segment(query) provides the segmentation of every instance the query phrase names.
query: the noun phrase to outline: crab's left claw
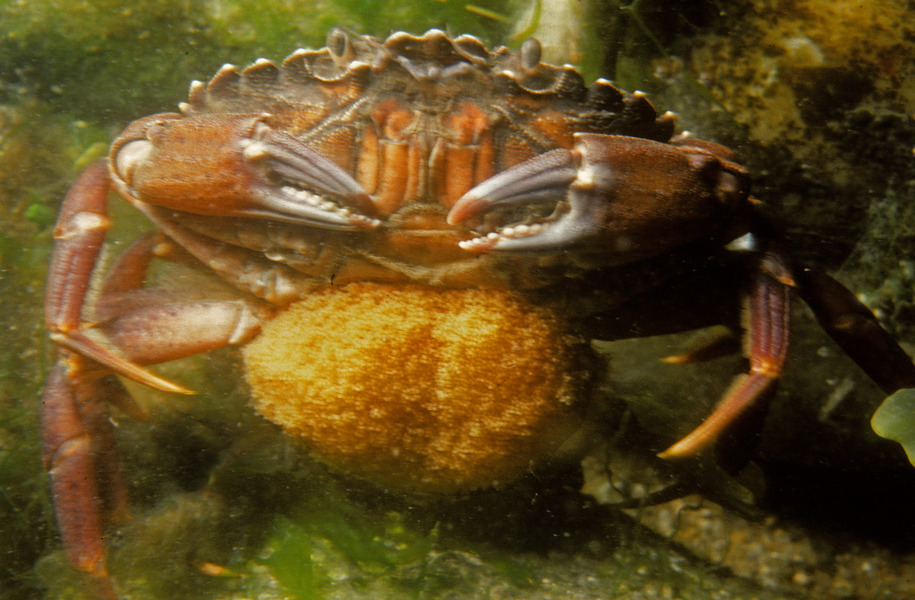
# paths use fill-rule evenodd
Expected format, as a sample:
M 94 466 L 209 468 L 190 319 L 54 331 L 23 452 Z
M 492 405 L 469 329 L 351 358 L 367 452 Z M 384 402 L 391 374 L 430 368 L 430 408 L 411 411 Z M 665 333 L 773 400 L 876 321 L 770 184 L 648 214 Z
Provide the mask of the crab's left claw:
M 632 137 L 578 133 L 572 150 L 554 150 L 521 163 L 487 179 L 466 193 L 453 207 L 449 215 L 450 224 L 464 223 L 482 235 L 461 244 L 466 250 L 478 252 L 551 253 L 570 251 L 586 255 L 597 255 L 607 264 L 627 262 L 655 255 L 692 240 L 715 234 L 724 222 L 747 204 L 746 172 L 708 147 L 672 144 Z

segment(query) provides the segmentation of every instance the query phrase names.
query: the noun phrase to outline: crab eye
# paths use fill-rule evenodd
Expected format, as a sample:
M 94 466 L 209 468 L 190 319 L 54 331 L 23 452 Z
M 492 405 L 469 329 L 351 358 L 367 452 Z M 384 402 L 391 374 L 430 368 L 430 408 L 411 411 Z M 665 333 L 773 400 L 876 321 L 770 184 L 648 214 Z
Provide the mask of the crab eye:
M 118 150 L 114 160 L 114 166 L 117 174 L 126 184 L 131 185 L 134 170 L 138 164 L 148 161 L 153 151 L 153 143 L 147 140 L 135 140 L 125 144 Z
M 529 38 L 522 44 L 520 53 L 522 68 L 527 72 L 533 71 L 540 64 L 542 49 L 540 42 L 534 38 Z
M 350 38 L 343 29 L 334 27 L 329 33 L 326 40 L 326 46 L 329 53 L 333 60 L 339 67 L 344 68 L 354 58 L 355 54 Z

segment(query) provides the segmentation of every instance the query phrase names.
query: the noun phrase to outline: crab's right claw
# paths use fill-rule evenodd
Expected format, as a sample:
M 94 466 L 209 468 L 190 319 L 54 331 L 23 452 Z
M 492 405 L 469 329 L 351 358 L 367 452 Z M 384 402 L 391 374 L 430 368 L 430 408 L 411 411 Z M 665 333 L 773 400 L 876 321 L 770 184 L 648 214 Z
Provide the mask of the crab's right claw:
M 116 190 L 127 198 L 143 204 L 203 215 L 270 219 L 335 230 L 371 229 L 378 226 L 374 206 L 362 186 L 342 168 L 296 137 L 268 125 L 270 114 L 228 114 L 185 117 L 175 114 L 160 114 L 133 122 L 112 145 L 110 168 Z

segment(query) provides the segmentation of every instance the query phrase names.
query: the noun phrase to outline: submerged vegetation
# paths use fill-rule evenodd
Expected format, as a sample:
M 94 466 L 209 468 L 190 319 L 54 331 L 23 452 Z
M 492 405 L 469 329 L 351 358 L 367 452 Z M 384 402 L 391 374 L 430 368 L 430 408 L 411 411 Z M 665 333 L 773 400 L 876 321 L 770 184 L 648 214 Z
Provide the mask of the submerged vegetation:
M 915 413 L 915 389 L 904 389 L 896 392 L 886 399 L 875 413 L 871 421 L 874 431 L 881 436 L 899 443 L 905 450 L 910 462 L 915 466 Z

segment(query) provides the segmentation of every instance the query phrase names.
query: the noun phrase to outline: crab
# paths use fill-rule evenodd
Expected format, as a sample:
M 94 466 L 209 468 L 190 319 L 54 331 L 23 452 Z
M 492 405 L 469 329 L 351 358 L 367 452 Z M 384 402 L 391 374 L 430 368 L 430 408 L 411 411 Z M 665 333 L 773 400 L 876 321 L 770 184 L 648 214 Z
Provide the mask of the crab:
M 575 67 L 544 64 L 536 40 L 528 40 L 518 50 L 488 49 L 475 37 L 430 30 L 420 37 L 398 32 L 381 41 L 334 29 L 320 51 L 296 50 L 279 65 L 262 58 L 243 70 L 227 64 L 207 83 L 194 81 L 179 113 L 159 114 L 133 121 L 113 143 L 108 158 L 89 167 L 66 195 L 57 225 L 47 288 L 46 323 L 59 356 L 46 384 L 42 404 L 43 454 L 63 544 L 70 562 L 89 580 L 99 598 L 118 597 L 106 565 L 105 525 L 128 506 L 108 417 L 109 405 L 139 418 L 144 414 L 120 383 L 123 377 L 169 393 L 191 393 L 147 366 L 227 346 L 244 346 L 308 299 L 330 296 L 337 301 L 328 316 L 358 302 L 360 285 L 404 303 L 405 291 L 448 305 L 479 291 L 494 299 L 480 315 L 518 303 L 508 322 L 552 339 L 518 375 L 521 384 L 545 377 L 538 367 L 554 350 L 572 357 L 557 366 L 557 377 L 584 369 L 570 348 L 582 342 L 669 333 L 722 323 L 735 327 L 734 311 L 713 311 L 726 297 L 734 307 L 746 300 L 744 327 L 749 370 L 738 377 L 709 417 L 659 455 L 671 461 L 706 453 L 737 418 L 771 394 L 787 358 L 790 290 L 797 290 L 832 335 L 886 391 L 914 385 L 913 363 L 850 292 L 825 274 L 793 264 L 771 211 L 750 196 L 748 172 L 726 147 L 674 133 L 674 115 L 657 113 L 643 93 L 626 94 L 601 78 L 588 87 Z M 131 244 L 97 285 L 94 280 L 109 226 L 107 200 L 112 189 L 151 221 L 157 230 Z M 152 262 L 178 263 L 220 279 L 230 291 L 178 290 L 148 283 Z M 478 487 L 496 476 L 485 474 L 464 487 Z M 528 326 L 522 315 L 545 314 Z M 501 402 L 519 403 L 510 392 Z M 530 461 L 521 455 L 516 472 Z

